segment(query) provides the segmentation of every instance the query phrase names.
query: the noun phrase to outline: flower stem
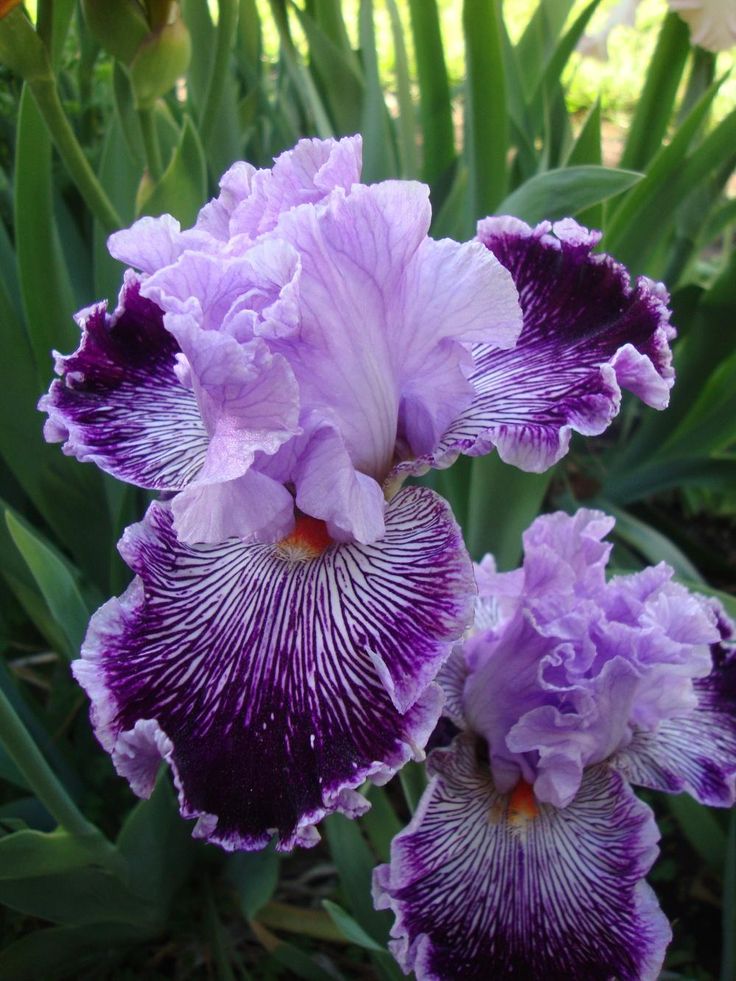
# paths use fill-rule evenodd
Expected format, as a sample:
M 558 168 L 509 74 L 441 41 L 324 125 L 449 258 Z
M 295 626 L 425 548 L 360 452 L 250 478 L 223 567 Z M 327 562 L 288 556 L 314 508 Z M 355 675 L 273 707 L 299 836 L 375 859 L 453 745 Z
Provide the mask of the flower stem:
M 219 10 L 215 51 L 204 104 L 200 116 L 200 137 L 204 147 L 208 144 L 220 105 L 228 72 L 230 54 L 234 40 L 238 17 L 238 0 L 219 0 L 218 5 Z
M 140 122 L 149 175 L 154 182 L 158 182 L 163 172 L 163 167 L 158 136 L 156 130 L 154 109 L 148 107 L 139 109 L 138 113 Z
M 44 76 L 29 79 L 28 84 L 56 148 L 79 191 L 90 209 L 106 231 L 111 232 L 123 226 L 123 222 L 94 173 L 74 133 L 61 104 L 55 80 L 51 77 Z
M 96 830 L 80 812 L 58 779 L 54 774 L 40 751 L 20 720 L 4 692 L 0 688 L 0 741 L 20 771 L 39 800 L 43 804 L 59 825 L 71 834 L 80 835 L 96 834 Z

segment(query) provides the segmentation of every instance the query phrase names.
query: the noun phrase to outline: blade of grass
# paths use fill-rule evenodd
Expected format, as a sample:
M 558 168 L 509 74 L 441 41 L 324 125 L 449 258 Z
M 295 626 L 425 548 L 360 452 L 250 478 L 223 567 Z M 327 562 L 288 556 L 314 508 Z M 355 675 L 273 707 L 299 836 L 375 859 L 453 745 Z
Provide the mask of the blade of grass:
M 390 18 L 394 51 L 395 71 L 399 112 L 397 123 L 399 158 L 401 163 L 400 175 L 405 178 L 416 178 L 419 173 L 416 132 L 416 117 L 411 89 L 411 83 L 402 22 L 395 0 L 386 0 Z
M 501 202 L 497 209 L 497 214 L 510 214 L 532 223 L 547 219 L 553 220 L 572 215 L 626 191 L 642 179 L 642 175 L 633 172 L 595 166 L 576 166 L 547 171 L 530 179 Z
M 501 26 L 500 0 L 463 0 L 463 24 L 467 71 L 465 93 L 466 158 L 469 175 L 469 194 L 471 213 L 476 220 L 491 213 L 506 193 L 507 177 L 506 161 L 509 139 L 509 124 L 506 103 L 506 87 Z
M 627 141 L 619 164 L 626 169 L 643 169 L 660 149 L 672 112 L 679 85 L 690 50 L 689 30 L 684 21 L 674 13 L 669 13 L 663 23 L 654 53 L 648 67 L 644 88 L 638 101 L 629 127 Z
M 541 474 L 526 473 L 508 465 L 495 453 L 473 459 L 466 530 L 466 541 L 472 557 L 479 560 L 486 552 L 492 552 L 501 571 L 518 566 L 522 548 L 522 533 L 540 512 L 545 495 L 554 473 L 554 467 Z
M 438 7 L 436 0 L 409 0 L 409 5 L 420 96 L 420 119 L 423 138 L 423 154 L 422 179 L 435 189 L 450 170 L 455 158 L 455 145 L 451 98 L 444 54 Z
M 365 96 L 363 106 L 361 130 L 364 138 L 363 151 L 363 179 L 369 183 L 398 176 L 398 168 L 384 95 L 379 71 L 374 22 L 373 0 L 361 0 L 359 11 L 359 38 L 365 81 Z
M 736 975 L 736 811 L 732 811 L 729 817 L 729 825 L 723 883 L 722 944 L 721 972 L 720 977 L 721 981 L 731 981 Z

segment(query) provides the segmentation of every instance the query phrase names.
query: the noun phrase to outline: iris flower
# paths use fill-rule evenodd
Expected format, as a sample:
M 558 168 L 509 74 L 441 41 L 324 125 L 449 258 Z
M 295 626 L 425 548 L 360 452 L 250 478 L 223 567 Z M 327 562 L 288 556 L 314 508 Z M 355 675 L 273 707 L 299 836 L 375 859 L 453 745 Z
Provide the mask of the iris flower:
M 238 162 L 222 177 L 220 196 L 203 208 L 194 227 L 183 231 L 172 217 L 144 218 L 110 238 L 110 252 L 128 266 L 116 311 L 99 304 L 79 314 L 83 341 L 73 356 L 57 357 L 58 378 L 43 401 L 47 438 L 122 480 L 162 493 L 140 524 L 126 530 L 119 549 L 136 577 L 124 595 L 105 604 L 92 620 L 75 674 L 90 696 L 95 733 L 138 795 L 150 794 L 161 758 L 172 764 L 183 816 L 198 818 L 195 833 L 228 848 L 261 848 L 274 834 L 281 849 L 316 842 L 315 823 L 333 810 L 356 816 L 368 806 L 355 789 L 365 780 L 384 781 L 409 759 L 418 759 L 440 713 L 441 693 L 433 679 L 472 617 L 475 584 L 461 535 L 445 502 L 427 488 L 400 487 L 405 476 L 497 447 L 504 460 L 541 471 L 566 452 L 571 431 L 601 433 L 618 411 L 622 385 L 657 407 L 665 406 L 672 381 L 666 293 L 643 278 L 633 285 L 620 265 L 591 251 L 598 238 L 570 221 L 532 228 L 512 219 L 487 219 L 473 242 L 435 241 L 428 234 L 431 216 L 427 187 L 410 181 L 360 184 L 360 138 L 337 141 L 304 140 L 264 171 Z
M 733 626 L 717 601 L 694 595 L 672 580 L 672 570 L 665 564 L 606 580 L 605 568 L 611 548 L 602 539 L 615 522 L 600 512 L 581 509 L 574 517 L 559 513 L 538 518 L 524 535 L 525 557 L 520 570 L 497 574 L 490 556 L 477 568 L 479 595 L 475 628 L 456 649 L 439 676 L 447 697 L 446 712 L 459 731 L 449 747 L 434 750 L 427 761 L 432 778 L 410 825 L 393 840 L 390 863 L 375 871 L 376 904 L 396 912 L 392 945 L 399 962 L 422 979 L 522 978 L 567 981 L 616 978 L 622 981 L 649 981 L 658 977 L 671 930 L 644 878 L 656 858 L 658 833 L 652 810 L 635 796 L 630 785 L 689 795 L 708 805 L 731 806 L 736 793 L 736 652 Z

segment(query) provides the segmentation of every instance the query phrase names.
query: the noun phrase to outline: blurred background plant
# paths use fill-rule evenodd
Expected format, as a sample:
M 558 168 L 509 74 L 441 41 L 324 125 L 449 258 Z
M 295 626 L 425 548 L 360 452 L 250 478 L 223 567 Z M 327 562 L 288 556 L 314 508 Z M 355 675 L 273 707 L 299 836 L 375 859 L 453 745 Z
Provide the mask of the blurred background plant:
M 190 224 L 229 164 L 242 157 L 260 166 L 304 135 L 364 134 L 365 179 L 420 178 L 431 185 L 435 236 L 471 237 L 477 217 L 508 212 L 531 222 L 571 215 L 604 231 L 603 245 L 637 274 L 665 279 L 673 297 L 678 377 L 670 410 L 658 415 L 630 402 L 606 437 L 579 442 L 557 468 L 544 475 L 521 474 L 493 457 L 459 463 L 429 479 L 451 501 L 475 558 L 492 549 L 504 569 L 519 561 L 521 532 L 541 510 L 597 505 L 617 516 L 615 563 L 620 570 L 666 559 L 689 586 L 717 592 L 735 615 L 733 570 L 736 551 L 736 263 L 732 247 L 736 225 L 736 82 L 728 76 L 733 58 L 691 47 L 687 26 L 659 0 L 641 2 L 634 27 L 618 26 L 608 38 L 608 62 L 584 58 L 576 50 L 584 36 L 596 39 L 616 3 L 552 0 L 196 0 L 42 0 L 26 6 L 0 1 L 0 214 L 0 456 L 0 554 L 0 900 L 5 906 L 1 978 L 400 978 L 385 948 L 390 920 L 371 908 L 370 872 L 417 801 L 425 776 L 411 764 L 389 788 L 368 790 L 374 809 L 358 823 L 330 817 L 320 847 L 280 859 L 273 851 L 230 856 L 191 840 L 165 773 L 150 801 L 137 803 L 90 735 L 85 698 L 68 674 L 91 612 L 128 579 L 114 546 L 124 526 L 143 514 L 144 496 L 44 444 L 35 403 L 52 376 L 51 348 L 70 352 L 78 341 L 72 313 L 102 296 L 114 301 L 123 271 L 104 250 L 107 233 L 143 214 L 169 213 Z M 664 846 L 652 880 L 676 929 L 665 976 L 704 979 L 736 977 L 736 824 L 686 799 L 650 797 L 660 819 Z

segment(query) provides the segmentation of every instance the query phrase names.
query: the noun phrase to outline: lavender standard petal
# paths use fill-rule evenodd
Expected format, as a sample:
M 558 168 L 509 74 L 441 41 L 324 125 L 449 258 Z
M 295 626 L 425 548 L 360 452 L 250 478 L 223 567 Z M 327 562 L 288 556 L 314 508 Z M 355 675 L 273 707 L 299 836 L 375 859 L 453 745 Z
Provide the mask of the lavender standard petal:
M 199 818 L 197 833 L 228 848 L 261 848 L 274 833 L 282 849 L 318 840 L 312 826 L 331 811 L 356 812 L 355 790 L 366 778 L 383 781 L 410 758 L 418 758 L 440 714 L 440 692 L 431 682 L 471 615 L 473 578 L 460 533 L 443 500 L 424 488 L 402 490 L 387 509 L 386 535 L 380 543 L 368 546 L 331 544 L 318 524 L 297 526 L 294 535 L 275 545 L 245 545 L 237 541 L 195 549 L 176 540 L 167 506 L 152 504 L 145 521 L 127 532 L 120 550 L 138 576 L 120 600 L 111 600 L 94 616 L 75 675 L 92 699 L 92 720 L 99 739 L 139 793 L 150 791 L 161 756 L 172 763 L 183 816 Z
M 449 750 L 435 750 L 429 761 L 434 774 L 409 827 L 393 840 L 390 865 L 377 869 L 373 890 L 379 908 L 391 908 L 396 915 L 391 948 L 405 971 L 414 970 L 419 981 L 480 981 L 519 978 L 549 981 L 655 981 L 670 937 L 669 927 L 644 879 L 657 854 L 658 831 L 651 810 L 638 801 L 618 774 L 604 766 L 590 769 L 573 803 L 565 809 L 539 804 L 523 786 L 511 795 L 499 794 L 476 756 L 472 738 L 460 735 Z

